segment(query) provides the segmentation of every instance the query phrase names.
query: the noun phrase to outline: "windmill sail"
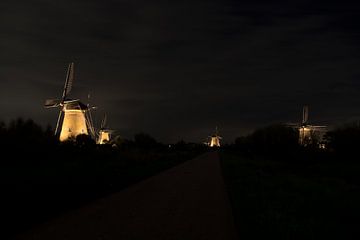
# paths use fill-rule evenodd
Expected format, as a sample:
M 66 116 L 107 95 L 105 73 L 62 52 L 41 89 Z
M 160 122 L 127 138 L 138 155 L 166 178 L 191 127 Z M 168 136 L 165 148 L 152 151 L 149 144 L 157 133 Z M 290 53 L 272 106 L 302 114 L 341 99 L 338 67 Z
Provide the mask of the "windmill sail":
M 104 129 L 106 126 L 107 120 L 107 116 L 105 113 L 101 123 L 101 127 L 99 128 Z
M 307 105 L 306 104 L 303 108 L 303 117 L 302 124 L 304 125 L 308 123 L 308 115 L 309 109 Z
M 60 123 L 60 121 L 62 114 L 62 110 L 60 110 L 58 117 L 56 126 L 54 135 L 56 136 L 57 135 Z
M 58 107 L 60 104 L 61 100 L 57 99 L 47 99 L 46 101 L 45 99 L 44 107 L 47 108 Z
M 63 92 L 62 98 L 62 102 L 64 102 L 67 96 L 70 92 L 71 91 L 74 78 L 74 62 L 70 63 L 67 72 L 66 79 Z

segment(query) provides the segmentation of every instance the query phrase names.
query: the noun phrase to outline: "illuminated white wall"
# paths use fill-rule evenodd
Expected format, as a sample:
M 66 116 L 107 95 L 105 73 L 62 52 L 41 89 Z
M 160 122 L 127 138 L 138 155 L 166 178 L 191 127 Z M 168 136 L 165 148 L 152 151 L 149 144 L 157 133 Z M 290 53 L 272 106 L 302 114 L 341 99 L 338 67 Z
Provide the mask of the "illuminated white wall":
M 220 141 L 219 137 L 211 137 L 210 147 L 220 147 Z
M 65 141 L 69 139 L 70 138 L 77 138 L 75 137 L 81 134 L 85 134 L 88 135 L 87 125 L 86 124 L 85 111 L 81 110 L 65 110 L 64 113 L 64 118 L 61 130 L 60 137 L 60 141 Z
M 105 144 L 109 142 L 110 140 L 110 133 L 106 131 L 100 131 L 99 136 L 98 144 Z
M 305 127 L 301 127 L 300 129 L 299 127 L 299 143 L 302 145 L 310 144 L 312 140 L 311 137 L 312 139 L 312 129 L 310 128 Z

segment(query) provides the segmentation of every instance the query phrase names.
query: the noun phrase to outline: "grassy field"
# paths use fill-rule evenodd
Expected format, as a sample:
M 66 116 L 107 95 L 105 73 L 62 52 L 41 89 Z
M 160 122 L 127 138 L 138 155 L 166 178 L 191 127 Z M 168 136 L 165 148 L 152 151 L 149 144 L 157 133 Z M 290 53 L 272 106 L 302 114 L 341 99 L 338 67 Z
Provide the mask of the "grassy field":
M 240 239 L 258 239 L 262 238 L 279 239 L 360 239 L 360 163 L 347 163 L 340 160 L 303 161 L 299 160 L 278 161 L 257 157 L 245 157 L 235 153 L 221 152 L 221 159 L 223 170 L 233 209 L 235 219 Z

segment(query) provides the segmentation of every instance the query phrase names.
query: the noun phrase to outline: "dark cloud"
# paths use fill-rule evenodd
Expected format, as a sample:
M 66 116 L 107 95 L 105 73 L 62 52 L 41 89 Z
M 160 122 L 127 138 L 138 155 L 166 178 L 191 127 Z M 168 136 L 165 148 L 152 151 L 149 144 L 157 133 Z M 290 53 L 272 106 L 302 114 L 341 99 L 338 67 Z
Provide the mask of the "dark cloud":
M 42 109 L 43 99 L 60 96 L 67 63 L 74 60 L 76 64 L 76 78 L 72 95 L 84 99 L 91 92 L 91 102 L 99 107 L 95 116 L 99 120 L 103 112 L 107 112 L 110 126 L 129 136 L 140 131 L 148 132 L 163 141 L 174 141 L 181 139 L 192 141 L 202 141 L 217 125 L 228 142 L 237 136 L 245 134 L 258 127 L 277 122 L 294 122 L 300 120 L 302 104 L 310 104 L 310 119 L 316 122 L 334 124 L 354 119 L 360 115 L 358 95 L 360 70 L 358 64 L 360 54 L 358 45 L 359 35 L 357 14 L 360 7 L 349 2 L 321 1 L 204 1 L 93 1 L 68 0 L 60 1 L 41 0 L 35 1 L 13 1 L 5 0 L 0 2 L 0 77 L 2 85 L 0 90 L 2 119 L 7 120 L 19 116 L 30 117 L 44 124 L 53 124 L 57 116 L 56 111 Z

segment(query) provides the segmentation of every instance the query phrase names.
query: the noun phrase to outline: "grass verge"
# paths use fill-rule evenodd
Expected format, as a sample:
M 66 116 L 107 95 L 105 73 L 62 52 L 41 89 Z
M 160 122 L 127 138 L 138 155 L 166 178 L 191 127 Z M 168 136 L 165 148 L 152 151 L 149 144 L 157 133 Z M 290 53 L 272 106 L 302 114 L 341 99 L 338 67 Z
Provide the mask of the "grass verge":
M 301 161 L 293 162 L 291 158 L 285 162 L 253 157 L 251 158 L 232 153 L 222 152 L 220 156 L 225 180 L 229 194 L 240 239 L 258 239 L 263 238 L 286 239 L 359 239 L 360 235 L 360 163 L 343 163 L 339 161 L 328 162 L 324 161 Z

